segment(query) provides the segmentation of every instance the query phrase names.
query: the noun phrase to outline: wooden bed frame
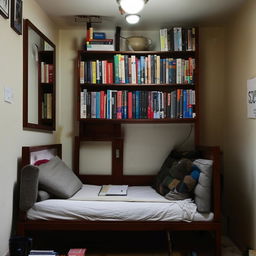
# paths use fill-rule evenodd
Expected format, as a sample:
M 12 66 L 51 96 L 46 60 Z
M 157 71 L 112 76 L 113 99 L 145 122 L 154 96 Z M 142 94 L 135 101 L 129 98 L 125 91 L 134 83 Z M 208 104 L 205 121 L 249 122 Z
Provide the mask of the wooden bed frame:
M 217 256 L 221 255 L 221 223 L 220 196 L 221 192 L 220 179 L 220 152 L 219 147 L 210 147 L 200 146 L 196 148 L 200 151 L 202 158 L 213 160 L 212 195 L 212 211 L 214 214 L 214 220 L 207 222 L 201 222 L 197 221 L 193 222 L 178 222 L 156 221 L 124 221 L 120 222 L 110 221 L 73 221 L 53 220 L 49 221 L 37 220 L 30 220 L 26 219 L 26 213 L 20 211 L 17 229 L 17 235 L 24 235 L 34 231 L 83 231 L 81 230 L 92 231 L 98 230 L 103 231 L 164 231 L 168 232 L 177 231 L 210 231 L 214 234 L 215 242 L 215 255 Z M 22 148 L 22 166 L 30 164 L 31 153 L 49 149 L 54 151 L 57 156 L 61 157 L 62 151 L 60 144 L 52 144 L 54 145 L 35 146 Z M 141 186 L 152 184 L 153 176 L 124 176 L 120 177 L 121 184 L 138 185 L 138 179 Z M 78 170 L 75 171 L 82 181 L 86 179 L 86 183 L 97 184 L 107 184 L 107 182 L 117 185 L 116 178 L 111 180 L 111 175 L 108 177 L 97 175 L 88 176 L 80 175 Z M 75 159 L 79 158 L 76 151 L 75 153 Z

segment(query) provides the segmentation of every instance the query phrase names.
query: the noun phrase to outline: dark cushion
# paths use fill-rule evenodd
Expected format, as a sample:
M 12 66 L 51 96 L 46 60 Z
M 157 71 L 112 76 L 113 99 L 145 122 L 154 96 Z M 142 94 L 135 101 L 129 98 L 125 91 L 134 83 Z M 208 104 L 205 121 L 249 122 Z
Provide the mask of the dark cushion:
M 166 177 L 168 174 L 169 176 L 170 169 L 174 163 L 177 164 L 177 163 L 180 159 L 185 158 L 192 160 L 199 158 L 199 152 L 195 151 L 182 151 L 172 150 L 165 160 L 156 176 L 154 183 L 152 186 L 155 190 L 161 194 L 169 193 L 167 192 L 170 190 L 163 189 L 166 191 L 161 191 L 161 184 Z
M 74 173 L 60 158 L 56 156 L 46 163 L 39 166 L 39 183 L 41 188 L 56 197 L 66 199 L 72 196 L 82 187 L 82 183 L 79 179 Z
M 27 210 L 33 206 L 37 199 L 38 191 L 38 185 L 39 171 L 38 167 L 36 167 L 32 165 L 27 165 L 22 168 L 21 172 L 20 183 L 20 197 L 19 206 L 22 211 L 26 211 Z
M 182 170 L 184 174 L 184 176 L 183 177 L 175 178 L 169 186 L 169 191 L 165 196 L 167 199 L 172 200 L 182 200 L 184 199 L 193 197 L 193 192 L 199 178 L 200 172 L 199 168 L 193 165 L 189 166 L 189 165 Z M 183 171 L 186 170 L 186 172 Z

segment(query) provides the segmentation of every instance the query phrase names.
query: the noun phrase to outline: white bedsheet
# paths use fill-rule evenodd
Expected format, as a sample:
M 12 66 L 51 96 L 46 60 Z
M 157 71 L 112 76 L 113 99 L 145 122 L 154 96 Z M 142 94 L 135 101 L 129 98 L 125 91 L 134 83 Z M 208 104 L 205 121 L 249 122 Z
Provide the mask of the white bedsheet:
M 196 205 L 189 199 L 178 201 L 170 201 L 158 194 L 155 190 L 148 186 L 140 186 L 128 187 L 128 196 L 113 196 L 99 197 L 98 194 L 101 186 L 83 185 L 82 189 L 75 194 L 72 198 L 66 200 L 54 199 L 46 200 L 41 202 L 37 202 L 27 213 L 28 219 L 34 220 L 38 219 L 43 220 L 51 220 L 55 219 L 64 220 L 78 220 L 101 221 L 188 221 L 209 221 L 213 219 L 213 213 L 201 214 L 196 211 Z

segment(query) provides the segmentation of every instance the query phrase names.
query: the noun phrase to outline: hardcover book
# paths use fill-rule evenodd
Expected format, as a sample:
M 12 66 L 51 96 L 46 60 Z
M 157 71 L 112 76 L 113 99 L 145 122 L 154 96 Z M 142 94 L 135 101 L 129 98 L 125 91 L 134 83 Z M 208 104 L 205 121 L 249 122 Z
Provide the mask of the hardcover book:
M 68 256 L 84 256 L 86 252 L 87 249 L 85 248 L 79 248 L 75 249 L 70 249 L 68 253 Z

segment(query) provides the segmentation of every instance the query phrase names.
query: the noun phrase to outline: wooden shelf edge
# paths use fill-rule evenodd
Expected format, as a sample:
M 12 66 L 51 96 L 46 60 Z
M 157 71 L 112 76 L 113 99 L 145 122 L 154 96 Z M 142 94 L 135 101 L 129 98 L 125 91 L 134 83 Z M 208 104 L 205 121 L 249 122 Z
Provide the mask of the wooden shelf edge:
M 107 123 L 105 122 L 112 123 L 194 123 L 196 122 L 196 118 L 189 118 L 169 119 L 171 118 L 165 119 L 106 119 L 89 118 L 85 119 L 81 119 L 78 121 L 88 123 L 94 123 L 98 122 L 100 123 L 102 122 Z

